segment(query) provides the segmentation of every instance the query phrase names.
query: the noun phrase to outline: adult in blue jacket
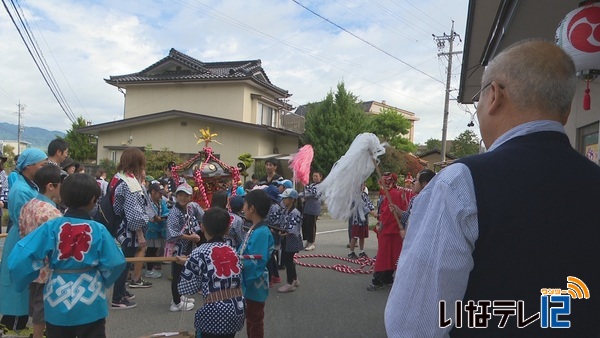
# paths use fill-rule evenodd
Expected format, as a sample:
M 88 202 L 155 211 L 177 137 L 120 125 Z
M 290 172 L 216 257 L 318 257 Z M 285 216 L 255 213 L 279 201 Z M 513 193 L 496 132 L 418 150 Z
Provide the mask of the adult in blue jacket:
M 10 229 L 4 245 L 0 270 L 0 312 L 3 316 L 0 323 L 6 329 L 12 331 L 21 331 L 25 329 L 28 318 L 28 305 L 29 295 L 27 290 L 23 291 L 16 291 L 10 278 L 8 270 L 8 258 L 15 245 L 20 239 L 18 222 L 21 209 L 28 201 L 34 198 L 38 195 L 38 187 L 33 183 L 33 179 L 37 171 L 47 163 L 47 155 L 42 151 L 37 149 L 29 148 L 22 152 L 19 156 L 15 170 L 16 174 L 10 174 L 15 179 L 10 181 L 10 186 L 8 198 L 10 200 L 8 209 L 10 219 L 13 225 Z

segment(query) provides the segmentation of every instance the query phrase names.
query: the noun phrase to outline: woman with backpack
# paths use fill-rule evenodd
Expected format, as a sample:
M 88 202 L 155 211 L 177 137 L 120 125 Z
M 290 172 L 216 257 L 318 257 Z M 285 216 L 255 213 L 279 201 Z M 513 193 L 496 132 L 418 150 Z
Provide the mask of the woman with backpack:
M 145 257 L 146 243 L 145 235 L 149 219 L 146 213 L 145 199 L 143 189 L 140 183 L 145 177 L 143 175 L 146 163 L 144 153 L 138 148 L 131 147 L 124 150 L 117 168 L 117 172 L 109 184 L 109 191 L 114 191 L 114 197 L 108 194 L 105 198 L 112 198 L 114 214 L 122 218 L 116 234 L 116 239 L 120 243 L 125 257 Z M 111 309 L 129 309 L 137 305 L 129 300 L 134 297 L 126 291 L 125 286 L 130 266 L 129 262 L 126 268 L 115 283 Z M 141 278 L 142 263 L 134 264 L 134 269 L 129 287 L 149 287 L 153 285 Z

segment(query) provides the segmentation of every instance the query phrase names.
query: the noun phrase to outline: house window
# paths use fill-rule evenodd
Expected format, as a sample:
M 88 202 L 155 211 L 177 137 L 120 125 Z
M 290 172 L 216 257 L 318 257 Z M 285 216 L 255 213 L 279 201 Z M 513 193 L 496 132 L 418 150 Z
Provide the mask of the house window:
M 598 163 L 598 155 L 599 147 L 598 143 L 599 137 L 599 124 L 600 123 L 596 122 L 578 129 L 578 150 L 594 163 Z
M 263 112 L 262 114 L 263 108 L 263 104 L 259 102 L 258 104 L 256 116 L 256 124 L 262 124 L 262 120 Z
M 111 151 L 111 156 L 110 158 L 112 162 L 116 163 L 117 161 L 117 156 L 116 151 Z
M 273 127 L 277 127 L 277 110 L 260 102 L 258 104 L 256 117 L 256 123 L 262 125 L 267 125 Z

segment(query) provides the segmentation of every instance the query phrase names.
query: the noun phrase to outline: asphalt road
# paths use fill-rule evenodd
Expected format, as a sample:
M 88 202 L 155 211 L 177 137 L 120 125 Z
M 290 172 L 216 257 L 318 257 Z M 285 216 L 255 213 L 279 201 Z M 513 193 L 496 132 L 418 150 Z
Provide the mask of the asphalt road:
M 301 285 L 295 292 L 282 294 L 272 287 L 265 309 L 265 337 L 346 337 L 386 337 L 383 319 L 383 314 L 390 287 L 377 291 L 367 291 L 366 287 L 370 284 L 371 275 L 341 273 L 330 269 L 297 266 L 297 271 Z M 160 332 L 171 331 L 185 331 L 194 332 L 193 320 L 195 311 L 202 302 L 201 295 L 195 296 L 197 305 L 193 311 L 170 313 L 169 306 L 171 300 L 169 275 L 170 265 L 163 265 L 163 278 L 150 280 L 155 284 L 150 288 L 129 290 L 136 295 L 137 307 L 132 309 L 111 311 L 107 321 L 107 335 L 111 338 L 135 338 Z M 316 250 L 308 252 L 304 251 L 299 254 L 324 254 L 345 257 L 348 253 L 346 223 L 334 220 L 320 219 L 317 226 L 318 232 L 316 243 Z M 343 261 L 326 258 L 304 258 L 302 262 L 325 265 L 344 264 L 357 268 L 358 266 Z M 371 258 L 376 252 L 376 239 L 373 232 L 369 232 L 371 237 L 366 240 L 365 251 Z M 235 337 L 247 337 L 244 327 Z M 281 271 L 281 276 L 285 276 L 285 271 Z

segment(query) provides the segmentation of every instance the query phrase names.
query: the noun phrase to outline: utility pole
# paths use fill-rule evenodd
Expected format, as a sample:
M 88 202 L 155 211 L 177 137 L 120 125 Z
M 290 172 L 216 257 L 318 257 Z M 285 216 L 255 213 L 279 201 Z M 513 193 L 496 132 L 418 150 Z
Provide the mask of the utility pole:
M 445 31 L 442 36 L 432 35 L 435 41 L 437 42 L 438 50 L 443 51 L 447 40 L 449 43 L 449 48 L 448 53 L 441 52 L 436 55 L 441 56 L 448 56 L 448 62 L 445 97 L 444 110 L 442 134 L 441 147 L 441 156 L 442 162 L 446 162 L 446 148 L 447 128 L 449 112 L 450 86 L 452 71 L 452 58 L 454 54 L 460 54 L 463 52 L 453 52 L 453 43 L 455 38 L 458 37 L 460 41 L 460 37 L 454 30 L 454 22 L 452 19 L 452 23 L 450 35 L 446 35 Z
M 18 128 L 17 147 L 17 155 L 20 155 L 21 151 L 21 135 L 23 131 L 23 127 L 21 121 L 22 113 L 25 109 L 26 105 L 20 103 L 20 99 L 18 105 L 18 110 L 15 114 L 19 115 L 18 116 Z

